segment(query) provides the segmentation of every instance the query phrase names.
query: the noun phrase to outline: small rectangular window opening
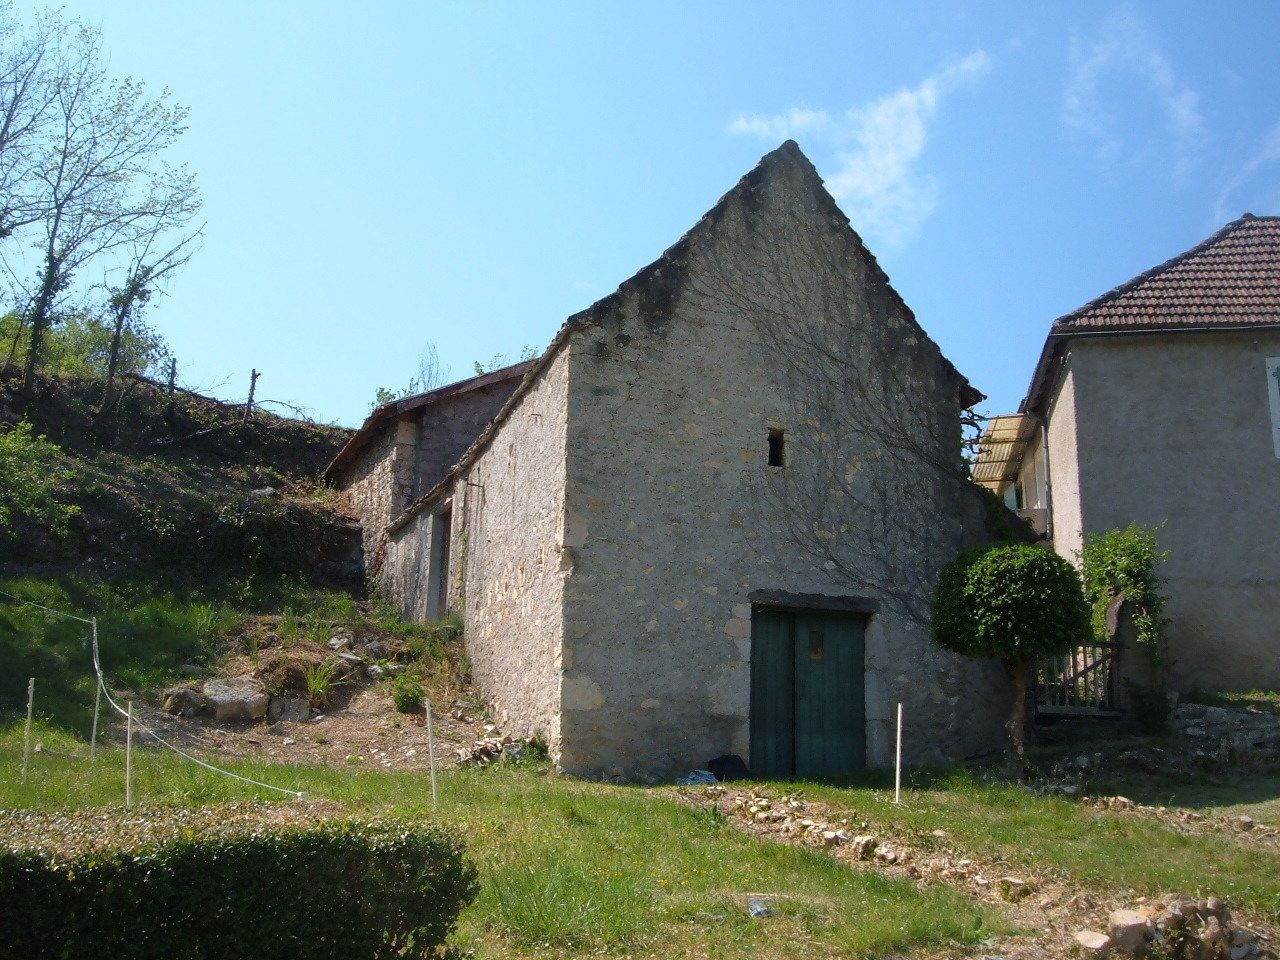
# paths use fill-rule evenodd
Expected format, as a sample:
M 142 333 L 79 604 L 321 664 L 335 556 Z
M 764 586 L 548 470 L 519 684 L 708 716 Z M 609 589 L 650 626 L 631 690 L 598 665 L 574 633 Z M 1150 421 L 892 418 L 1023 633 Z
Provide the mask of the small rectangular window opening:
M 784 430 L 777 428 L 770 428 L 768 434 L 768 465 L 781 468 L 784 464 Z

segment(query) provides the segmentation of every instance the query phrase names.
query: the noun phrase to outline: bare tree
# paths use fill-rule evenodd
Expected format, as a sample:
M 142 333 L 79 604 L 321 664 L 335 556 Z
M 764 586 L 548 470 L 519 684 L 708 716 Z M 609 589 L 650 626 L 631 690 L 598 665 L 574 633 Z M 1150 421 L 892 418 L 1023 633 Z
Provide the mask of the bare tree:
M 429 341 L 419 357 L 418 375 L 415 380 L 411 381 L 411 385 L 416 388 L 416 392 L 428 392 L 444 385 L 448 381 L 449 369 L 441 362 L 436 344 Z
M 11 4 L 0 4 L 0 240 L 10 237 L 14 232 L 39 220 L 45 208 L 30 188 L 34 172 L 38 168 L 43 134 L 54 113 L 51 109 L 56 89 L 48 80 L 50 65 L 57 57 L 60 22 L 55 18 L 45 17 L 25 32 L 13 18 Z
M 35 394 L 35 377 L 41 363 L 45 336 L 56 320 L 78 272 L 92 260 L 109 257 L 190 218 L 198 204 L 191 175 L 162 163 L 163 152 L 183 133 L 186 110 L 171 103 L 166 92 L 152 100 L 142 84 L 129 79 L 113 80 L 107 76 L 97 32 L 75 23 L 63 28 L 75 36 L 63 36 L 54 62 L 45 59 L 39 81 L 52 92 L 36 145 L 37 154 L 26 177 L 31 184 L 30 199 L 40 213 L 30 224 L 37 234 L 39 252 L 32 280 L 18 283 L 25 290 L 28 345 L 22 385 L 29 403 Z

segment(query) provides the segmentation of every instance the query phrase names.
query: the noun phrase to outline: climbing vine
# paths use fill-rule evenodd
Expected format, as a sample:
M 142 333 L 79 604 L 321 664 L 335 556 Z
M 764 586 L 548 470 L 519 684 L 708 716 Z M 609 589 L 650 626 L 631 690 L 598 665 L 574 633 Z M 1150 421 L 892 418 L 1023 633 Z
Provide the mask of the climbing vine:
M 1124 596 L 1133 604 L 1136 641 L 1155 665 L 1163 660 L 1163 636 L 1169 620 L 1163 615 L 1168 599 L 1162 591 L 1164 580 L 1155 569 L 1169 558 L 1170 552 L 1159 548 L 1158 537 L 1160 526 L 1148 529 L 1133 523 L 1128 526 L 1086 536 L 1083 550 L 1079 554 L 1086 596 L 1091 604 L 1094 633 L 1101 638 L 1108 634 L 1106 620 L 1108 608 L 1117 596 Z

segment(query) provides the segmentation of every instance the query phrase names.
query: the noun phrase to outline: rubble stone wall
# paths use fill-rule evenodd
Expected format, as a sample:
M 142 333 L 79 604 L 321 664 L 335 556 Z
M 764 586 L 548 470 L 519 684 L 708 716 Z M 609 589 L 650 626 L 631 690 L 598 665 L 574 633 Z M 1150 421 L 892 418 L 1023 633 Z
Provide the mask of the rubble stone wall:
M 568 351 L 565 347 L 524 394 L 485 447 L 439 498 L 389 537 L 381 589 L 412 619 L 426 619 L 432 576 L 432 535 L 441 528 L 437 518 L 447 505 L 451 513 L 447 606 L 464 618 L 464 640 L 477 687 L 505 732 L 521 736 L 543 735 L 553 751 L 559 746 L 560 656 L 563 627 L 563 533 Z
M 413 498 L 424 495 L 440 482 L 492 420 L 517 387 L 518 379 L 509 380 L 464 392 L 455 396 L 442 398 L 426 408 L 419 422 L 417 441 L 417 465 Z
M 388 523 L 402 512 L 413 498 L 416 455 L 416 427 L 412 422 L 392 421 L 385 425 L 379 438 L 364 449 L 353 464 L 346 469 L 338 484 L 349 499 L 361 523 L 363 551 L 367 567 L 375 556 Z
M 568 469 L 563 541 L 573 570 L 566 583 L 560 767 L 591 776 L 666 777 L 730 752 L 749 758 L 752 593 L 763 590 L 871 598 L 882 606 L 867 623 L 865 663 L 867 761 L 874 767 L 892 762 L 891 719 L 900 701 L 906 712 L 905 760 L 911 764 L 966 756 L 1000 745 L 1008 685 L 1000 669 L 943 652 L 930 641 L 926 614 L 936 574 L 959 550 L 986 537 L 970 484 L 917 465 L 870 437 L 877 423 L 921 446 L 939 463 L 959 458 L 959 376 L 914 324 L 828 200 L 825 205 L 794 167 L 743 197 L 730 196 L 710 229 L 695 228 L 685 260 L 628 286 L 576 334 L 569 367 Z M 859 432 L 823 418 L 831 384 L 848 385 L 847 363 L 856 364 L 870 422 Z M 770 428 L 784 430 L 785 467 L 766 463 Z M 819 344 L 835 337 L 836 373 Z M 840 500 L 850 490 L 868 497 L 861 505 Z M 843 479 L 825 490 L 828 467 Z M 821 559 L 822 542 L 840 561 Z

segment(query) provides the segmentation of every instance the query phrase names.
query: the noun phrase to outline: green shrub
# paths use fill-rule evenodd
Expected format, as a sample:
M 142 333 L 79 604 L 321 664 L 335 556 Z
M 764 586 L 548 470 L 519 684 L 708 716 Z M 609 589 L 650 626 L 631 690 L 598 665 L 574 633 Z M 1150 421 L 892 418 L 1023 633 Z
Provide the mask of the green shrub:
M 422 709 L 424 702 L 424 695 L 420 679 L 411 671 L 406 671 L 395 678 L 392 687 L 392 699 L 397 711 L 404 713 L 413 713 Z
M 1086 535 L 1083 549 L 1079 553 L 1086 596 L 1092 607 L 1093 632 L 1101 639 L 1107 635 L 1106 612 L 1116 596 L 1123 595 L 1134 605 L 1134 623 L 1137 642 L 1155 666 L 1163 660 L 1162 637 L 1168 622 L 1163 614 L 1167 600 L 1160 589 L 1164 581 L 1154 570 L 1168 559 L 1170 551 L 1160 551 L 1157 536 L 1159 527 L 1148 529 L 1134 523 L 1124 528 Z
M 134 958 L 217 957 L 238 960 L 419 957 L 436 956 L 461 912 L 478 893 L 476 874 L 455 838 L 441 830 L 400 823 L 340 820 L 250 832 L 218 833 L 80 854 L 65 860 L 46 852 L 0 850 L 0 960 L 81 956 Z
M 1031 671 L 1038 661 L 1091 641 L 1089 611 L 1077 571 L 1067 560 L 1042 547 L 1012 543 L 986 546 L 963 553 L 942 571 L 934 598 L 932 630 L 934 639 L 942 647 L 967 656 L 999 660 L 1006 668 L 1013 684 L 1014 698 L 1009 723 L 1011 773 L 1019 777 L 1025 774 L 1024 739 L 1025 704 Z
M 66 501 L 64 489 L 75 476 L 73 471 L 62 466 L 62 450 L 42 436 L 33 436 L 31 424 L 25 421 L 7 429 L 0 429 L 0 530 L 8 528 L 15 518 L 25 517 L 48 526 L 59 535 L 65 535 L 70 518 L 79 512 L 79 507 Z

